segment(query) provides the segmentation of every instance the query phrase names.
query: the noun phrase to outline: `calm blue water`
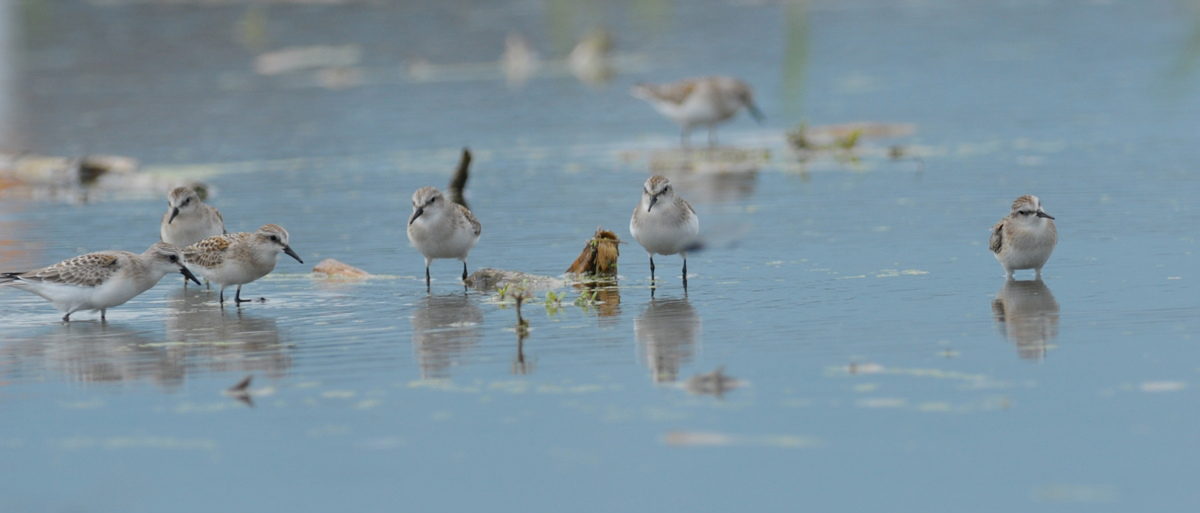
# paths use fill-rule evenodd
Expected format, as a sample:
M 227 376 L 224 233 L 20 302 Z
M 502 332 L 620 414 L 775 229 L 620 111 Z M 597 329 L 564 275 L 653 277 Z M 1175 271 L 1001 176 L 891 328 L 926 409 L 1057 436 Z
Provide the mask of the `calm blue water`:
M 87 312 L 66 326 L 46 302 L 17 290 L 0 291 L 0 459 L 0 511 L 660 511 L 705 510 L 932 511 L 1179 511 L 1197 506 L 1197 373 L 1200 369 L 1196 173 L 1200 10 L 1173 3 L 1052 4 L 817 2 L 782 5 L 672 3 L 203 6 L 67 2 L 6 7 L 17 45 L 10 49 L 9 147 L 51 155 L 112 154 L 136 157 L 153 176 L 194 176 L 208 182 L 231 231 L 281 223 L 306 264 L 281 259 L 275 273 L 243 290 L 268 301 L 220 311 L 213 291 L 180 288 L 176 276 L 109 314 L 104 326 Z M 468 264 L 557 276 L 599 225 L 623 235 L 642 182 L 678 144 L 677 128 L 627 93 L 630 83 L 713 73 L 738 75 L 755 86 L 766 123 L 739 118 L 721 129 L 722 145 L 770 153 L 756 170 L 739 173 L 672 173 L 673 182 L 699 213 L 706 249 L 689 257 L 689 290 L 681 290 L 677 257 L 658 258 L 660 285 L 651 297 L 646 256 L 635 243 L 622 247 L 620 286 L 604 305 L 580 308 L 575 288 L 556 312 L 534 300 L 523 309 L 533 329 L 518 349 L 514 307 L 457 284 L 457 262 L 436 261 L 432 294 L 425 293 L 420 256 L 403 236 L 412 190 L 445 185 L 464 145 L 476 154 L 467 200 L 485 228 Z M 78 202 L 6 196 L 0 203 L 0 268 L 19 270 L 110 247 L 140 251 L 156 240 L 165 189 Z M 1039 282 L 1008 284 L 987 247 L 988 231 L 1020 194 L 1036 194 L 1056 219 L 1061 241 Z M 913 124 L 912 136 L 862 140 L 855 164 L 822 155 L 801 164 L 782 135 L 803 120 L 813 125 L 866 121 Z M 598 25 L 612 32 L 619 69 L 607 84 L 584 85 L 559 65 L 580 34 Z M 259 54 L 312 44 L 359 49 L 347 69 L 256 75 Z M 522 86 L 510 86 L 496 64 L 508 32 L 524 33 L 543 64 Z M 746 385 L 718 397 L 688 394 L 685 379 L 720 367 Z M 336 258 L 378 275 L 362 282 L 328 282 L 307 274 L 323 258 Z M 251 407 L 221 392 L 251 374 Z M 894 143 L 923 161 L 886 159 Z M 431 66 L 425 81 L 414 81 L 413 62 Z

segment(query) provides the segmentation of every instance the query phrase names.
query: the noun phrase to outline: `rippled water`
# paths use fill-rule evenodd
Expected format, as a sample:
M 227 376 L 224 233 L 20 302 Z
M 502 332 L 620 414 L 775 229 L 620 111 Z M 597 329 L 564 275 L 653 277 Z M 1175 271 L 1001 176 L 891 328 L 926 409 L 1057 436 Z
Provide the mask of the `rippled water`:
M 177 276 L 109 313 L 105 325 L 86 312 L 67 325 L 45 301 L 17 290 L 0 291 L 0 454 L 9 470 L 0 484 L 0 511 L 30 511 L 754 510 L 901 511 L 1186 510 L 1200 501 L 1193 487 L 1200 299 L 1196 294 L 1197 140 L 1196 8 L 1178 3 L 1010 4 L 919 3 L 675 4 L 171 5 L 114 2 L 9 5 L 5 13 L 19 43 L 7 49 L 6 127 L 10 149 L 52 155 L 115 154 L 137 158 L 153 179 L 148 187 L 6 195 L 0 204 L 0 270 L 22 269 L 109 247 L 140 251 L 156 240 L 167 182 L 187 177 L 208 183 L 231 231 L 281 223 L 306 265 L 282 258 L 274 274 L 243 289 L 261 302 L 220 309 L 215 290 L 181 286 Z M 522 308 L 531 332 L 519 338 L 514 305 L 489 292 L 463 291 L 457 262 L 435 261 L 431 294 L 424 291 L 422 259 L 403 236 L 412 190 L 445 185 L 464 145 L 476 154 L 466 195 L 484 230 L 468 264 L 555 276 L 567 268 L 599 225 L 623 235 L 642 182 L 652 172 L 666 172 L 699 214 L 705 249 L 689 256 L 689 289 L 680 287 L 677 256 L 657 259 L 660 285 L 651 293 L 647 256 L 635 243 L 622 246 L 619 287 L 603 290 L 599 303 L 575 305 L 580 290 L 564 286 L 562 305 L 546 305 L 541 291 Z M 629 84 L 711 73 L 739 75 L 755 86 L 766 123 L 739 118 L 720 131 L 721 152 L 679 153 L 677 128 L 627 93 Z M 1039 283 L 1026 271 L 1009 284 L 987 248 L 988 231 L 1020 194 L 1036 194 L 1058 223 L 1060 242 Z M 894 128 L 895 138 L 862 137 L 856 148 L 799 159 L 783 134 L 804 120 L 811 126 L 867 121 Z M 581 83 L 563 60 L 581 34 L 607 26 L 615 44 L 610 82 Z M 262 75 L 264 53 L 325 44 L 334 66 Z M 523 33 L 541 64 L 522 81 L 496 64 L 509 32 Z M 717 396 L 689 393 L 687 379 L 720 368 L 740 385 Z M 327 257 L 374 272 L 367 280 L 325 280 L 308 272 Z M 245 395 L 224 392 L 248 374 L 254 377 Z

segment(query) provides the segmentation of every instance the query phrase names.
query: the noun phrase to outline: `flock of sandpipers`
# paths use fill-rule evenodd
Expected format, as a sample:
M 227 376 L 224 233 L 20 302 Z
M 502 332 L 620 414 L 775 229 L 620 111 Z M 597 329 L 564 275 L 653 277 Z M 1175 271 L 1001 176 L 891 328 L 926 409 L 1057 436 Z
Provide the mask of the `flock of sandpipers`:
M 64 313 L 63 322 L 77 311 L 99 311 L 102 322 L 108 309 L 122 304 L 153 287 L 168 273 L 179 272 L 197 284 L 201 284 L 193 272 L 220 287 L 219 302 L 224 305 L 224 288 L 236 284 L 235 305 L 250 301 L 240 297 L 241 287 L 272 272 L 280 252 L 304 262 L 289 245 L 289 234 L 283 227 L 270 223 L 253 232 L 226 233 L 222 216 L 214 207 L 204 204 L 193 189 L 181 186 L 168 193 L 168 211 L 163 215 L 160 227 L 161 241 L 140 254 L 123 251 L 104 251 L 85 254 L 36 270 L 0 273 L 0 285 L 14 287 L 40 296 Z M 637 84 L 631 94 L 650 103 L 658 111 L 682 126 L 681 141 L 686 148 L 693 126 L 708 126 L 710 146 L 714 144 L 716 125 L 733 117 L 744 108 L 759 121 L 763 116 L 754 104 L 752 89 L 741 80 L 727 77 L 701 77 L 661 85 Z M 480 237 L 482 225 L 466 206 L 448 201 L 436 187 L 421 187 L 412 196 L 413 211 L 406 226 L 409 240 L 425 258 L 426 287 L 430 286 L 429 266 L 436 259 L 454 258 L 463 262 L 463 280 L 468 278 L 466 259 Z M 682 282 L 687 287 L 687 252 L 699 233 L 699 218 L 688 202 L 676 194 L 667 178 L 657 175 L 645 181 L 640 200 L 630 220 L 630 234 L 650 255 L 651 281 L 655 280 L 653 255 L 680 255 L 683 259 Z M 1011 212 L 993 228 L 989 246 L 1010 279 L 1016 270 L 1035 269 L 1038 279 L 1058 240 L 1053 218 L 1044 212 L 1037 196 L 1020 196 L 1012 205 Z

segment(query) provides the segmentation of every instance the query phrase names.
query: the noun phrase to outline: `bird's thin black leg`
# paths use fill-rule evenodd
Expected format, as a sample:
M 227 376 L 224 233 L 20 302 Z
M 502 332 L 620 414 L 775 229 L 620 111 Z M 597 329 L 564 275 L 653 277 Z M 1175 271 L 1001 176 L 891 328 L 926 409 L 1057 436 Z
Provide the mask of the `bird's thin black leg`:
M 683 268 L 682 273 L 682 277 L 683 287 L 686 292 L 687 286 L 687 273 L 686 258 L 684 258 Z
M 235 294 L 235 303 L 239 305 L 239 307 L 241 303 L 248 302 L 252 302 L 249 299 L 245 300 L 240 299 L 240 291 L 241 285 L 239 285 Z
M 652 255 L 651 254 L 650 260 L 651 280 L 654 281 L 655 264 L 654 264 Z
M 462 263 L 464 264 L 462 278 L 464 281 L 468 278 L 467 265 L 465 261 Z

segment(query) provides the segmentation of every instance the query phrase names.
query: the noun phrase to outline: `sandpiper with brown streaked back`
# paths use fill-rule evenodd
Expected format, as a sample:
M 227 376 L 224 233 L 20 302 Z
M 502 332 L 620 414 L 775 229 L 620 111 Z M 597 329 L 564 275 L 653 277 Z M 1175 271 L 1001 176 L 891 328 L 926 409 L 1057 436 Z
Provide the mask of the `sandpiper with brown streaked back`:
M 183 251 L 187 264 L 205 279 L 220 285 L 219 301 L 223 306 L 223 290 L 230 285 L 237 285 L 235 304 L 251 301 L 240 299 L 241 286 L 259 279 L 274 270 L 279 253 L 285 253 L 303 264 L 301 259 L 289 245 L 289 234 L 283 227 L 268 223 L 254 232 L 240 232 L 209 237 L 188 247 Z
M 687 285 L 687 251 L 693 244 L 698 234 L 699 226 L 698 217 L 688 202 L 676 195 L 668 179 L 660 175 L 651 176 L 645 183 L 641 199 L 632 216 L 630 224 L 630 233 L 650 255 L 651 278 L 653 282 L 655 266 L 653 259 L 654 254 L 668 255 L 680 254 L 683 259 L 683 283 L 685 290 Z
M 694 125 L 707 125 L 709 132 L 709 146 L 716 145 L 716 125 L 730 119 L 742 108 L 746 108 L 757 121 L 762 122 L 763 116 L 753 101 L 753 91 L 746 83 L 736 78 L 720 76 L 687 78 L 669 84 L 637 84 L 632 87 L 631 94 L 650 103 L 658 112 L 682 126 L 681 143 L 686 148 L 690 143 L 690 131 Z
M 1005 270 L 1007 277 L 1012 278 L 1015 270 L 1034 269 L 1037 278 L 1041 278 L 1041 270 L 1051 255 L 1057 243 L 1057 233 L 1053 217 L 1045 213 L 1038 198 L 1032 195 L 1025 195 L 1016 199 L 1012 205 L 1010 214 L 993 227 L 990 239 L 989 247 Z
M 63 321 L 68 323 L 70 314 L 81 310 L 100 311 L 102 321 L 106 321 L 106 310 L 124 303 L 151 288 L 170 272 L 179 272 L 199 285 L 196 279 L 183 264 L 184 259 L 179 248 L 159 241 L 141 254 L 124 251 L 101 251 L 78 256 L 44 268 L 23 272 L 0 273 L 0 285 L 9 286 L 30 292 L 50 301 L 55 308 L 64 312 Z

